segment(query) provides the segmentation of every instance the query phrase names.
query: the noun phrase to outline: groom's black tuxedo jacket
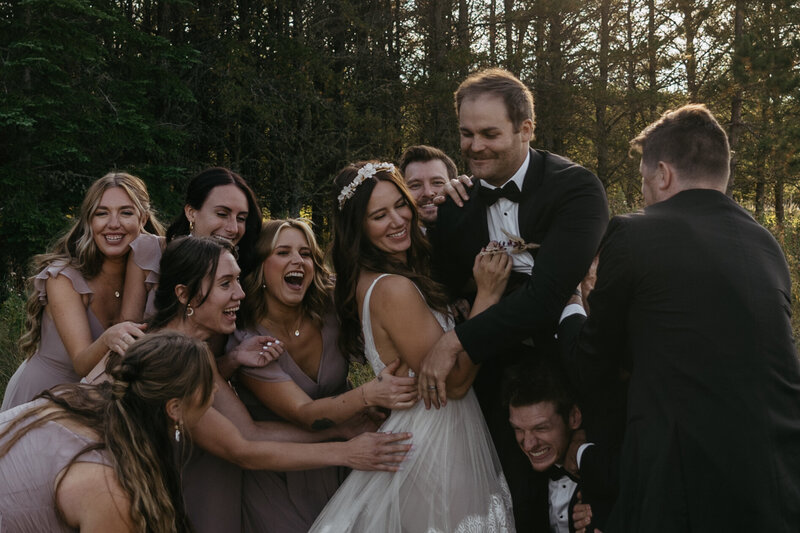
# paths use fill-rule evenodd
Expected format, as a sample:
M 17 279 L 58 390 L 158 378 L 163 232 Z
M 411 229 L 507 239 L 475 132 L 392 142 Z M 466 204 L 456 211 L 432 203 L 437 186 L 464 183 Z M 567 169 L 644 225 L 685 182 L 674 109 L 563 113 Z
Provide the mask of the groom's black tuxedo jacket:
M 530 162 L 524 181 L 518 216 L 520 235 L 526 242 L 540 244 L 541 248 L 532 252 L 535 262 L 531 277 L 523 282 L 520 288 L 503 298 L 501 302 L 473 319 L 456 327 L 456 332 L 467 353 L 475 362 L 482 362 L 503 353 L 528 338 L 552 340 L 564 304 L 586 273 L 595 254 L 608 221 L 608 210 L 605 192 L 599 180 L 588 170 L 560 156 L 543 151 L 530 149 Z M 489 241 L 486 205 L 478 194 L 476 185 L 470 191 L 470 199 L 461 209 L 448 199 L 438 210 L 437 223 L 427 232 L 433 248 L 433 277 L 445 285 L 452 298 L 468 296 L 474 258 Z
M 800 526 L 800 371 L 792 337 L 790 275 L 782 250 L 771 234 L 731 199 L 715 190 L 686 190 L 639 213 L 613 218 L 601 247 L 596 287 L 589 297 L 590 317 L 575 315 L 564 320 L 559 329 L 559 340 L 572 377 L 586 390 L 616 378 L 621 367 L 630 372 L 626 427 L 621 456 L 620 493 L 605 532 L 744 531 L 796 532 Z

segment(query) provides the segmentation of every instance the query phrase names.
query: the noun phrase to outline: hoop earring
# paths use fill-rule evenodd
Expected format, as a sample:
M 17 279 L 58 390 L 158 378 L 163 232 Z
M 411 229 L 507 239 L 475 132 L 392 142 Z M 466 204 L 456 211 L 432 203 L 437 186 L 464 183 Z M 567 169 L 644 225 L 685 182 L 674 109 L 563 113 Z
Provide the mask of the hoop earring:
M 174 428 L 175 433 L 174 434 L 174 438 L 176 443 L 179 443 L 181 439 L 181 430 L 182 426 L 183 425 L 178 422 L 176 422 Z
M 188 305 L 187 303 L 186 317 L 188 318 L 194 315 L 194 310 L 189 303 Z

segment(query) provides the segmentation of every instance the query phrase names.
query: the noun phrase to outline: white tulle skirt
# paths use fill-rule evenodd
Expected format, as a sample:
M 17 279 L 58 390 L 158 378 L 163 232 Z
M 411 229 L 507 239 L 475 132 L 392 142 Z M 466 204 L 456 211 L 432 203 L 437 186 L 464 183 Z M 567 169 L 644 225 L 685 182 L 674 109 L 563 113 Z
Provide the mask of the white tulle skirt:
M 422 401 L 409 410 L 393 412 L 381 427 L 381 431 L 412 432 L 413 450 L 403 463 L 401 471 L 395 473 L 353 471 L 320 514 L 310 531 L 322 533 L 359 532 L 382 533 L 515 532 L 510 494 L 474 393 L 471 389 L 464 399 L 449 402 L 444 408 L 426 410 Z

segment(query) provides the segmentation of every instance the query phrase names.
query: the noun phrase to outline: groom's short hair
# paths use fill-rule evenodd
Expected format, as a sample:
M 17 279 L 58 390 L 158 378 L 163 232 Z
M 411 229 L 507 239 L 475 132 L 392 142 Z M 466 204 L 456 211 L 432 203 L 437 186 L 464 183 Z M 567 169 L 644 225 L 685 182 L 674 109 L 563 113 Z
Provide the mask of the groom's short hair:
M 543 402 L 552 402 L 560 416 L 567 422 L 572 408 L 577 404 L 575 395 L 569 384 L 567 377 L 557 361 L 544 356 L 533 355 L 527 361 L 509 368 L 506 372 L 502 390 L 503 399 L 505 407 L 522 407 Z
M 476 72 L 467 77 L 459 86 L 454 95 L 456 113 L 459 114 L 462 102 L 466 99 L 476 97 L 486 93 L 490 93 L 502 98 L 504 102 L 508 116 L 517 132 L 526 119 L 535 120 L 533 95 L 526 85 L 510 72 L 499 68 L 492 68 Z

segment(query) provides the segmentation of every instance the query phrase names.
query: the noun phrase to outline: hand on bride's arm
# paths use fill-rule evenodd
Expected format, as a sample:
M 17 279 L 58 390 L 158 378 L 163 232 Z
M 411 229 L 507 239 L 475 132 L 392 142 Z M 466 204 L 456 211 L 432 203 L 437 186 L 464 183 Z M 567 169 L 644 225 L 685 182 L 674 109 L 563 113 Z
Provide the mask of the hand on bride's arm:
M 411 438 L 411 433 L 364 433 L 343 444 L 347 447 L 345 466 L 356 470 L 379 471 L 397 471 L 411 448 L 411 443 L 401 443 Z
M 404 376 L 395 376 L 394 373 L 400 365 L 400 360 L 396 359 L 388 365 L 371 381 L 362 385 L 365 402 L 368 406 L 378 406 L 390 409 L 407 409 L 413 406 L 418 399 L 416 378 Z

